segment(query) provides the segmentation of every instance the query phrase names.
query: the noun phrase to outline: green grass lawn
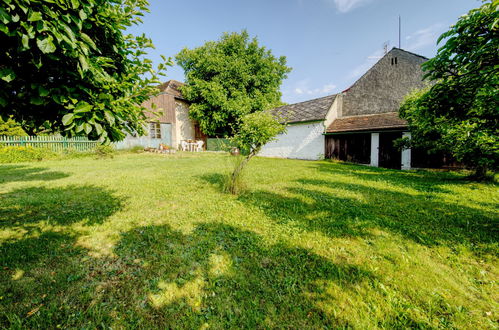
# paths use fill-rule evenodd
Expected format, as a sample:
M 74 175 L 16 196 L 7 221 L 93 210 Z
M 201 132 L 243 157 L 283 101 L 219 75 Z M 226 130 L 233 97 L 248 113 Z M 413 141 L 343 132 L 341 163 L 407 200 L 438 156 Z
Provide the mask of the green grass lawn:
M 122 154 L 112 159 L 99 160 L 88 158 L 0 166 L 0 327 L 158 328 L 328 328 L 332 327 L 375 328 L 413 327 L 428 328 L 498 328 L 498 291 L 499 192 L 497 184 L 466 182 L 461 174 L 418 171 L 403 172 L 321 161 L 315 162 L 256 158 L 252 160 L 246 174 L 247 191 L 239 197 L 221 193 L 222 177 L 230 166 L 231 158 L 220 154 L 179 154 L 172 156 L 145 154 Z

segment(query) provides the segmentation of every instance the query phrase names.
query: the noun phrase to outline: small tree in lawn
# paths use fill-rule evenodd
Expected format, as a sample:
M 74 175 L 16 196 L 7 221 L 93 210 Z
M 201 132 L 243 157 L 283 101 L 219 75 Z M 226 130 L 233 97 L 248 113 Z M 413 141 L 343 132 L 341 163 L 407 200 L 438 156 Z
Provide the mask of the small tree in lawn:
M 461 17 L 454 26 L 440 37 L 438 42 L 447 39 L 434 58 L 423 64 L 426 80 L 434 82 L 430 87 L 410 94 L 403 103 L 400 110 L 401 117 L 407 119 L 412 136 L 409 146 L 423 147 L 430 150 L 450 152 L 457 160 L 474 169 L 476 178 L 481 179 L 486 175 L 487 169 L 496 169 L 499 162 L 499 52 L 499 21 L 498 0 L 489 2 Z
M 230 176 L 226 187 L 227 191 L 233 194 L 237 194 L 240 190 L 239 181 L 241 175 L 245 167 L 251 159 L 253 157 L 258 154 L 262 147 L 269 142 L 275 139 L 275 136 L 286 131 L 285 125 L 281 124 L 270 112 L 257 112 L 243 116 L 240 123 L 238 132 L 231 139 L 232 144 L 243 152 L 244 155 L 241 161 L 236 163 L 234 170 Z

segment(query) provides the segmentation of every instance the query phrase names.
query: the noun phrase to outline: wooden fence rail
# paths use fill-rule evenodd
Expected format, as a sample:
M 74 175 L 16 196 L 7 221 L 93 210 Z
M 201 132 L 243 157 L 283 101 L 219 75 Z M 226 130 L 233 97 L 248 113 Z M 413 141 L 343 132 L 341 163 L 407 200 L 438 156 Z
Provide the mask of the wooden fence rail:
M 0 147 L 9 146 L 29 146 L 37 148 L 46 148 L 55 151 L 71 150 L 80 151 L 91 151 L 101 142 L 97 141 L 91 141 L 84 137 L 78 137 L 68 138 L 57 136 L 0 136 Z

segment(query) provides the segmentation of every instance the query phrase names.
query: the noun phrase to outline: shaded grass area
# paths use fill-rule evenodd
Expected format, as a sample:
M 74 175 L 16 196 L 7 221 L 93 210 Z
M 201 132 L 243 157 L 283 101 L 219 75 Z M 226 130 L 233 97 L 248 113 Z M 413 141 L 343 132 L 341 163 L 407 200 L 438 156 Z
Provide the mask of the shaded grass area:
M 0 326 L 16 328 L 58 327 L 219 328 L 390 328 L 397 327 L 440 328 L 496 328 L 498 319 L 498 185 L 466 182 L 461 174 L 418 171 L 403 172 L 336 163 L 267 159 L 255 159 L 246 172 L 248 191 L 238 197 L 221 193 L 224 174 L 231 169 L 229 157 L 222 155 L 180 153 L 174 156 L 121 154 L 114 159 L 83 159 L 0 166 Z

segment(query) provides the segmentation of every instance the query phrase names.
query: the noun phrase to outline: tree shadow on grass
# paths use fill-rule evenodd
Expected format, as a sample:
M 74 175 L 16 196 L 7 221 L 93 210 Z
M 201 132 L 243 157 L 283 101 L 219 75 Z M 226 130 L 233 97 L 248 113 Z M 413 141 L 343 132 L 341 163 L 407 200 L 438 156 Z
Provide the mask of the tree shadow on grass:
M 58 188 L 36 188 L 20 189 L 0 195 L 0 228 L 5 230 L 0 240 L 0 328 L 32 328 L 81 327 L 93 318 L 83 311 L 91 304 L 96 286 L 100 283 L 92 278 L 93 265 L 98 264 L 100 269 L 102 264 L 89 257 L 87 249 L 77 246 L 77 233 L 67 226 L 82 220 L 84 225 L 99 224 L 121 209 L 123 202 L 111 192 L 105 189 L 93 186 L 70 186 Z M 99 315 L 104 320 L 112 320 L 112 314 Z M 45 224 L 58 226 L 54 228 Z M 96 327 L 100 321 L 95 321 Z
M 20 240 L 5 242 L 0 245 L 0 328 L 26 329 L 39 328 L 79 328 L 87 326 L 89 322 L 93 322 L 95 327 L 100 326 L 100 320 L 92 320 L 92 316 L 87 314 L 85 310 L 89 307 L 98 284 L 90 275 L 95 261 L 88 257 L 87 250 L 76 245 L 76 237 L 71 234 L 51 231 L 47 231 L 38 235 L 26 237 Z M 109 321 L 113 318 L 109 314 L 103 317 Z
M 224 185 L 224 181 L 225 179 L 223 174 L 219 173 L 211 173 L 209 174 L 205 174 L 198 177 L 202 179 L 202 180 L 217 187 L 219 191 L 223 191 Z
M 123 200 L 113 195 L 113 193 L 105 189 L 95 186 L 88 186 L 68 186 L 57 188 L 34 187 L 22 189 L 18 189 L 4 194 L 0 194 L 0 228 L 16 227 L 27 229 L 31 227 L 36 227 L 37 224 L 43 221 L 53 225 L 69 225 L 77 222 L 84 221 L 86 225 L 100 224 L 107 218 L 122 208 Z
M 332 162 L 314 162 L 310 167 L 324 173 L 331 174 L 338 174 L 351 176 L 363 180 L 384 182 L 388 182 L 394 185 L 411 188 L 421 192 L 434 192 L 449 193 L 449 191 L 442 186 L 446 184 L 469 184 L 464 175 L 454 171 L 414 170 L 410 171 L 394 170 L 367 166 L 363 165 Z
M 367 236 L 371 229 L 378 228 L 399 234 L 418 243 L 429 246 L 443 244 L 451 247 L 455 245 L 466 244 L 477 251 L 493 253 L 498 244 L 499 232 L 499 224 L 497 214 L 446 202 L 423 195 L 413 195 L 356 184 L 349 184 L 332 180 L 320 180 L 302 179 L 297 181 L 300 185 L 296 187 L 286 188 L 292 197 L 266 191 L 257 191 L 242 195 L 239 200 L 259 208 L 269 217 L 280 223 L 290 223 L 311 231 L 320 231 L 329 236 Z M 333 192 L 336 190 L 352 197 L 339 197 Z M 333 191 L 325 191 L 324 187 Z
M 55 171 L 50 171 L 46 168 L 36 167 L 29 167 L 21 165 L 0 165 L 0 184 L 11 182 L 43 181 L 56 180 L 68 177 L 70 176 L 67 173 Z
M 123 236 L 115 251 L 126 264 L 138 259 L 144 266 L 137 272 L 134 281 L 121 285 L 134 285 L 125 290 L 122 286 L 114 287 L 108 293 L 117 301 L 123 301 L 124 305 L 119 307 L 120 311 L 128 317 L 148 319 L 143 325 L 173 328 L 198 328 L 205 323 L 215 328 L 264 328 L 268 327 L 301 328 L 348 325 L 347 321 L 329 318 L 318 306 L 322 299 L 332 299 L 325 291 L 326 284 L 333 282 L 345 288 L 354 286 L 361 282 L 375 280 L 371 273 L 359 267 L 347 264 L 336 264 L 307 250 L 282 244 L 267 246 L 257 234 L 223 224 L 212 223 L 200 225 L 190 234 L 184 234 L 165 226 L 153 226 L 134 229 Z M 147 306 L 137 310 L 135 300 L 147 299 Z M 134 309 L 140 316 L 130 313 Z

